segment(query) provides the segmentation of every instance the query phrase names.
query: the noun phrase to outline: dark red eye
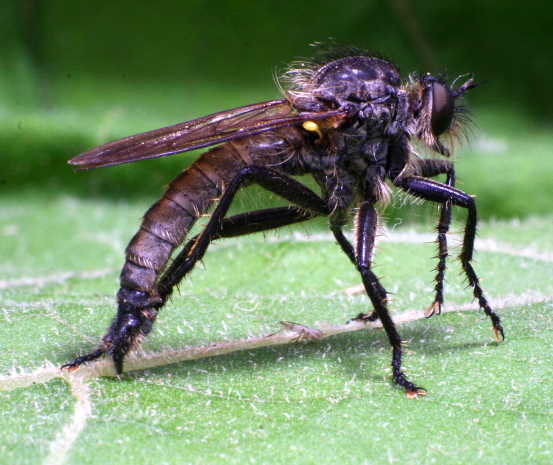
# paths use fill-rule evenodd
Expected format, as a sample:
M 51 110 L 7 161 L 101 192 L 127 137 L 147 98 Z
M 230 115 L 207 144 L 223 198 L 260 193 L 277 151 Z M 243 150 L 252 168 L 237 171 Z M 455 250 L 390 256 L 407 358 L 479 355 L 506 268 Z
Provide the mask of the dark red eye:
M 432 83 L 432 104 L 431 125 L 432 131 L 435 136 L 438 136 L 448 130 L 452 122 L 454 111 L 454 98 L 449 89 L 444 85 L 436 81 Z

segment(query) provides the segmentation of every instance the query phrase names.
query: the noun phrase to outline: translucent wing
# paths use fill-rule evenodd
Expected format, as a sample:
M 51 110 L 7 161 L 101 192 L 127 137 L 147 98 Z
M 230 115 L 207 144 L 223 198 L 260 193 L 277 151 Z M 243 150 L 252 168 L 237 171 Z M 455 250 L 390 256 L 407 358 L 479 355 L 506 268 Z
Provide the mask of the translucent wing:
M 231 140 L 255 135 L 273 129 L 296 125 L 308 120 L 339 119 L 345 116 L 343 111 L 335 110 L 314 113 L 306 112 L 299 113 L 291 107 L 287 100 L 281 99 L 249 105 L 217 113 L 187 122 L 131 136 L 105 144 L 74 157 L 68 162 L 82 170 L 122 164 L 142 160 L 161 157 L 218 144 Z

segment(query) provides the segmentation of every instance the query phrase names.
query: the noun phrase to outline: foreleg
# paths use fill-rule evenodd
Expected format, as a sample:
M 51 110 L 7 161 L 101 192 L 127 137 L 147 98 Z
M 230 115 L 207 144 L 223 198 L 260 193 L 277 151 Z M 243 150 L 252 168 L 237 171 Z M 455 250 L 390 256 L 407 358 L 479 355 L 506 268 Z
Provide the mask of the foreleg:
M 461 254 L 459 257 L 470 285 L 473 289 L 473 294 L 478 301 L 480 306 L 491 320 L 496 339 L 499 341 L 504 339 L 504 332 L 499 317 L 491 308 L 481 288 L 479 279 L 471 263 L 473 256 L 477 222 L 477 211 L 473 197 L 458 189 L 427 179 L 413 176 L 401 179 L 396 184 L 409 193 L 420 198 L 444 204 L 449 202 L 467 209 L 468 213 L 465 229 Z
M 436 269 L 435 282 L 435 297 L 434 301 L 427 310 L 426 315 L 427 318 L 441 313 L 444 301 L 444 283 L 446 267 L 446 259 L 448 255 L 447 236 L 451 222 L 452 214 L 451 207 L 451 199 L 440 204 L 440 215 L 437 227 L 438 237 L 437 236 L 438 250 L 438 264 Z M 446 185 L 453 187 L 455 186 L 455 173 L 453 163 L 448 160 L 424 159 L 419 161 L 419 168 L 423 177 L 433 177 L 442 174 L 446 174 Z

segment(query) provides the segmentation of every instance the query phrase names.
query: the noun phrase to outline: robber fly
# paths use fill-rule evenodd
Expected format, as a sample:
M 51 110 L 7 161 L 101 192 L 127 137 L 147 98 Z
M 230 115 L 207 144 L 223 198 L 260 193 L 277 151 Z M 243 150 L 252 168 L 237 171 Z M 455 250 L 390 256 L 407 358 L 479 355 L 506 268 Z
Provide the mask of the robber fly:
M 459 133 L 461 107 L 458 98 L 477 85 L 472 77 L 457 87 L 429 74 L 413 75 L 403 82 L 397 67 L 388 60 L 360 52 L 328 55 L 320 61 L 297 63 L 284 73 L 283 98 L 245 106 L 108 143 L 72 158 L 69 163 L 80 169 L 104 167 L 175 154 L 205 147 L 214 146 L 171 182 L 163 197 L 146 212 L 139 229 L 128 245 L 117 297 L 118 311 L 110 327 L 96 350 L 65 365 L 68 370 L 107 354 L 113 359 L 117 373 L 122 373 L 125 356 L 149 333 L 161 307 L 166 303 L 173 289 L 204 255 L 210 243 L 217 239 L 248 234 L 302 222 L 318 216 L 328 216 L 330 229 L 339 245 L 359 272 L 373 308 L 371 313 L 357 315 L 356 319 L 366 321 L 380 319 L 393 350 L 392 366 L 393 379 L 412 398 L 427 392 L 409 380 L 402 370 L 402 342 L 388 309 L 387 292 L 371 269 L 377 222 L 376 205 L 389 197 L 388 182 L 411 195 L 440 205 L 438 229 L 438 261 L 434 299 L 426 315 L 440 314 L 443 303 L 443 284 L 448 252 L 446 237 L 450 224 L 452 205 L 468 210 L 460 261 L 479 305 L 490 318 L 497 340 L 503 340 L 503 330 L 499 318 L 489 305 L 472 265 L 477 216 L 473 197 L 456 188 L 454 164 L 446 159 L 423 159 L 416 154 L 411 142 L 416 139 L 446 158 L 450 153 L 443 136 Z M 285 199 L 290 205 L 227 216 L 228 209 L 237 192 L 249 184 L 257 184 Z M 186 242 L 181 251 L 169 265 L 171 253 L 181 245 L 197 219 L 215 204 L 210 220 L 201 233 Z M 317 194 L 291 176 L 311 175 L 321 189 Z M 352 244 L 342 231 L 354 213 L 356 233 Z M 446 174 L 446 184 L 429 179 L 440 174 Z

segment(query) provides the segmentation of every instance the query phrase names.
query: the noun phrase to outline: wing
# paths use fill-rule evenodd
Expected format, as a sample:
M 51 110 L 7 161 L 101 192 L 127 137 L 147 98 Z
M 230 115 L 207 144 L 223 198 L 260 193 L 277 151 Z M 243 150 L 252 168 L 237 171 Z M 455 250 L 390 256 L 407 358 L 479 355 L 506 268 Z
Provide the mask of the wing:
M 322 112 L 298 112 L 292 108 L 287 100 L 281 99 L 249 105 L 217 113 L 187 122 L 131 136 L 105 144 L 74 157 L 68 163 L 82 169 L 89 169 L 122 164 L 142 160 L 167 156 L 250 136 L 274 129 L 296 125 L 308 120 L 340 120 L 345 117 L 344 111 L 334 110 Z

